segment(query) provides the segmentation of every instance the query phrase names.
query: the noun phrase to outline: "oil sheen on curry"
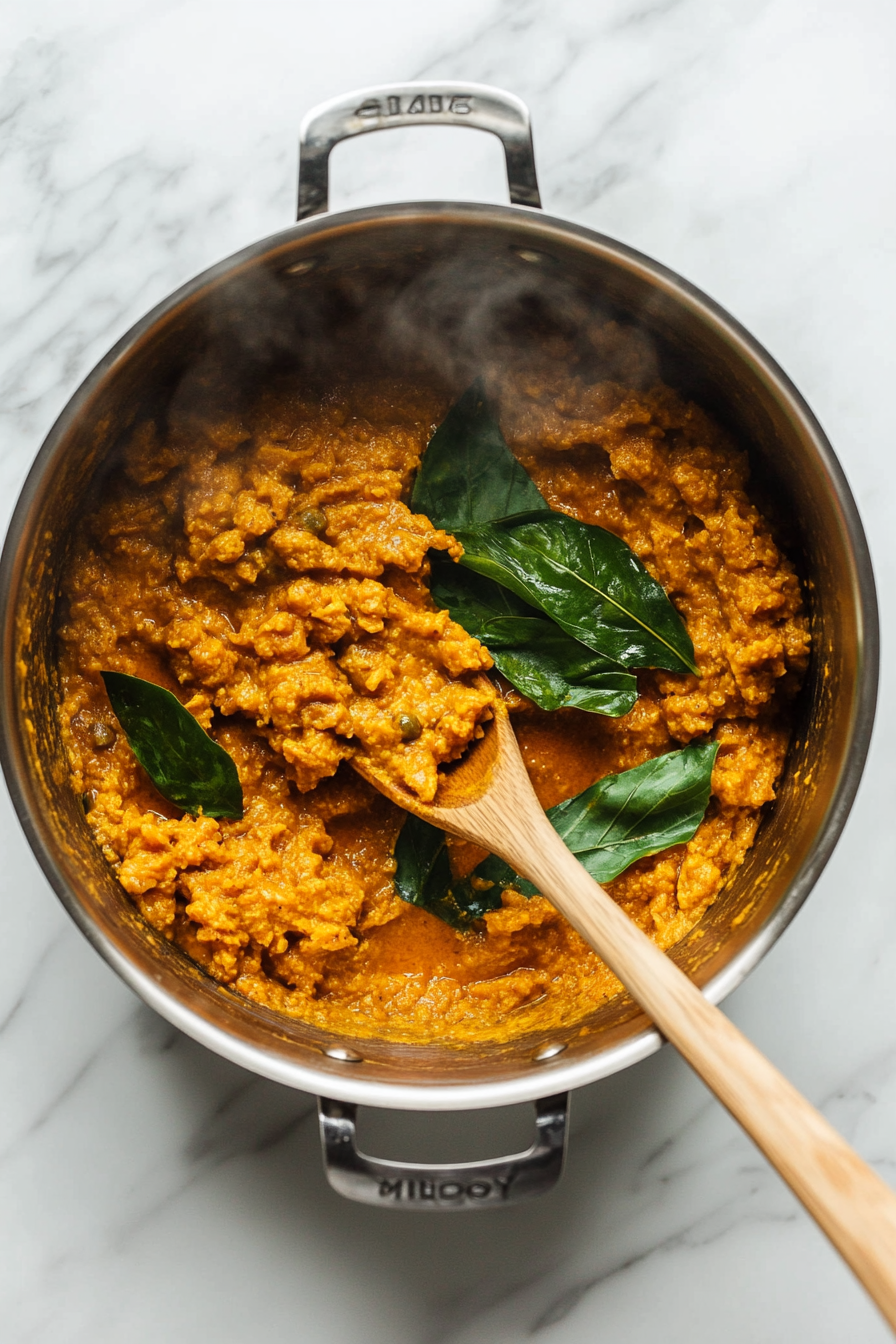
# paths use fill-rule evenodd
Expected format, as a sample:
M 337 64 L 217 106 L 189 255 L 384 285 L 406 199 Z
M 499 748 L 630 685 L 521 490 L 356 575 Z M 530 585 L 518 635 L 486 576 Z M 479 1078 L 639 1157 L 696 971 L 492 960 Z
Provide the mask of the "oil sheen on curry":
M 482 734 L 495 696 L 504 696 L 538 797 L 546 809 L 610 775 L 696 741 L 718 742 L 709 807 L 692 840 L 636 862 L 607 886 L 615 901 L 662 948 L 670 948 L 694 926 L 744 858 L 784 765 L 792 701 L 807 661 L 808 633 L 797 577 L 749 495 L 747 457 L 704 412 L 649 376 L 606 377 L 545 353 L 487 378 L 505 439 L 552 509 L 604 528 L 623 539 L 670 597 L 690 634 L 700 675 L 639 670 L 635 707 L 617 719 L 575 709 L 539 710 L 494 673 L 490 651 L 436 606 L 429 591 L 430 551 L 461 555 L 460 543 L 409 507 L 412 485 L 427 444 L 460 389 L 382 377 L 313 388 L 286 377 L 241 403 L 210 391 L 201 410 L 138 423 L 77 536 L 60 606 L 61 715 L 75 789 L 85 796 L 93 835 L 141 915 L 217 980 L 251 1000 L 337 1033 L 421 1042 L 504 1041 L 583 1020 L 620 987 L 608 969 L 544 898 L 504 889 L 499 906 L 462 932 L 398 897 L 393 850 L 405 815 L 351 770 L 350 758 L 361 751 L 426 802 L 436 793 L 438 770 Z M 237 764 L 246 809 L 241 821 L 183 814 L 159 795 L 136 759 L 109 705 L 100 672 L 138 675 L 172 691 Z M 463 875 L 484 857 L 472 846 L 451 842 L 452 867 Z

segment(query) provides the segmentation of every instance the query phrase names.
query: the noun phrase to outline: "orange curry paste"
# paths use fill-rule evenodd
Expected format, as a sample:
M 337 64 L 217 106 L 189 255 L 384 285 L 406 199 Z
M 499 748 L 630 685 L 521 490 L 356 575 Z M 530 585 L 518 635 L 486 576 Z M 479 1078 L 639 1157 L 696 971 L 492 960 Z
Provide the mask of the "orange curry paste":
M 280 384 L 241 408 L 138 424 L 78 536 L 63 595 L 60 635 L 61 714 L 75 788 L 90 797 L 87 821 L 141 915 L 217 979 L 255 1001 L 337 1032 L 419 1041 L 503 1040 L 583 1018 L 619 987 L 613 976 L 546 900 L 509 891 L 477 931 L 461 934 L 394 894 L 392 849 L 404 815 L 355 775 L 347 761 L 360 746 L 429 800 L 439 764 L 460 754 L 482 730 L 493 694 L 504 694 L 539 798 L 546 808 L 593 782 L 710 733 L 720 742 L 709 809 L 693 840 L 635 864 L 608 887 L 621 906 L 661 947 L 669 948 L 693 926 L 744 857 L 781 771 L 788 738 L 788 708 L 807 658 L 808 637 L 797 577 L 746 493 L 747 460 L 706 415 L 661 384 L 642 391 L 615 381 L 591 381 L 545 359 L 492 382 L 504 435 L 552 507 L 612 530 L 627 542 L 670 595 L 687 624 L 702 675 L 639 673 L 639 699 L 630 713 L 616 720 L 574 710 L 542 713 L 497 679 L 492 692 L 478 674 L 492 666 L 487 650 L 433 606 L 427 586 L 429 547 L 458 552 L 456 542 L 407 507 L 411 482 L 428 439 L 451 403 L 445 392 L 387 379 L 310 389 Z M 137 674 L 172 689 L 237 762 L 247 808 L 241 822 L 183 815 L 156 793 L 117 726 L 99 676 L 103 669 Z M 407 743 L 396 724 L 402 711 L 417 715 L 423 732 Z M 466 872 L 482 853 L 456 842 L 452 861 Z

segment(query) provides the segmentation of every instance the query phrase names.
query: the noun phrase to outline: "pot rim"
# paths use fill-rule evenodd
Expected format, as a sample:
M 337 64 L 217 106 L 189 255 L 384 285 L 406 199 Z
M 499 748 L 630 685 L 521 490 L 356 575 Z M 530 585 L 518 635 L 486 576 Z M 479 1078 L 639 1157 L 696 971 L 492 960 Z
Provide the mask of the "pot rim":
M 21 549 L 44 479 L 83 408 L 130 349 L 168 314 L 237 270 L 298 241 L 395 221 L 510 226 L 533 235 L 542 247 L 551 240 L 592 252 L 643 277 L 703 320 L 785 401 L 805 436 L 813 442 L 839 507 L 856 564 L 859 653 L 850 750 L 811 851 L 780 903 L 739 953 L 702 988 L 707 999 L 715 1005 L 736 989 L 781 935 L 813 888 L 839 839 L 860 782 L 872 732 L 878 685 L 879 629 L 873 572 L 866 537 L 846 477 L 820 424 L 782 368 L 734 317 L 690 282 L 635 249 L 591 229 L 526 206 L 426 200 L 374 206 L 313 216 L 270 234 L 205 269 L 154 306 L 117 341 L 80 384 L 50 429 L 29 471 L 11 517 L 0 560 L 0 636 L 3 642 L 0 760 L 19 821 L 44 874 L 72 918 L 100 954 L 140 998 L 186 1034 L 231 1061 L 272 1080 L 313 1093 L 337 1093 L 347 1101 L 389 1108 L 426 1111 L 479 1109 L 530 1101 L 598 1080 L 651 1055 L 664 1041 L 652 1026 L 618 1045 L 567 1062 L 533 1063 L 532 1071 L 506 1080 L 450 1084 L 413 1084 L 352 1078 L 352 1063 L 323 1059 L 320 1069 L 244 1042 L 179 1002 L 153 977 L 138 969 L 98 928 L 72 890 L 44 835 L 38 791 L 24 766 L 20 724 L 14 701 L 15 663 L 13 594 L 21 573 Z

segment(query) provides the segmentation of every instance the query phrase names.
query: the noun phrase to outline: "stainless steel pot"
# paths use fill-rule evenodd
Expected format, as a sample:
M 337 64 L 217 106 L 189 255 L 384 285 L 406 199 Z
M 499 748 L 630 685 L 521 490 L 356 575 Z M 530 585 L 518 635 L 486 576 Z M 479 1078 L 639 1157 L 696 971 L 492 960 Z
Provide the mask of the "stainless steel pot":
M 0 564 L 3 655 L 2 762 L 20 821 L 49 881 L 85 935 L 128 984 L 167 1020 L 230 1060 L 284 1084 L 320 1094 L 322 1135 L 329 1179 L 343 1193 L 372 1203 L 446 1210 L 501 1203 L 548 1188 L 559 1176 L 565 1141 L 566 1092 L 640 1060 L 659 1047 L 661 1038 L 627 996 L 602 1006 L 584 1025 L 507 1045 L 421 1046 L 335 1037 L 250 1003 L 214 982 L 141 921 L 94 844 L 70 785 L 58 727 L 52 665 L 54 604 L 72 527 L 98 474 L 112 468 L 117 443 L 136 418 L 176 398 L 199 360 L 234 368 L 234 377 L 259 379 L 290 349 L 311 367 L 339 358 L 348 327 L 400 362 L 470 363 L 486 317 L 523 298 L 575 321 L 599 313 L 637 321 L 654 342 L 661 376 L 714 412 L 749 451 L 759 486 L 789 530 L 788 548 L 801 568 L 811 608 L 814 655 L 779 796 L 735 880 L 672 954 L 715 1003 L 738 985 L 786 927 L 815 883 L 840 834 L 860 778 L 872 725 L 878 669 L 878 630 L 872 570 L 857 509 L 832 448 L 808 408 L 776 363 L 733 319 L 686 281 L 616 241 L 541 213 L 527 110 L 511 95 L 477 85 L 430 83 L 370 89 L 316 108 L 302 127 L 298 223 L 211 268 L 155 308 L 115 346 L 76 392 L 43 444 L 19 499 Z M 511 206 L 427 202 L 327 214 L 327 161 L 332 146 L 349 135 L 422 123 L 472 126 L 498 134 L 505 146 Z M 358 1153 L 353 1130 L 357 1104 L 420 1110 L 482 1108 L 535 1100 L 538 1136 L 529 1152 L 498 1162 L 439 1168 L 380 1162 Z

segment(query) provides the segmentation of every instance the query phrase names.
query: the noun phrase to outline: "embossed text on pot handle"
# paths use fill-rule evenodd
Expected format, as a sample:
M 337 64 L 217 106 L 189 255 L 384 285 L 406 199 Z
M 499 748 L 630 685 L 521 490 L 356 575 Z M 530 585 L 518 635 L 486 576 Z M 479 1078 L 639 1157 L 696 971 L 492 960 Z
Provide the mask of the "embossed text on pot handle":
M 528 108 L 518 97 L 499 89 L 474 83 L 418 82 L 405 84 L 380 86 L 359 90 L 316 106 L 306 116 L 301 124 L 298 205 L 298 220 L 328 210 L 328 162 L 331 149 L 345 138 L 378 130 L 419 124 L 467 126 L 490 132 L 501 138 L 505 152 L 510 199 L 513 204 L 541 207 Z
M 322 1149 L 327 1178 L 332 1187 L 345 1197 L 365 1204 L 416 1211 L 448 1212 L 505 1205 L 548 1192 L 561 1176 L 566 1149 L 568 1093 L 541 1099 L 535 1103 L 536 1137 L 530 1149 L 508 1157 L 439 1166 L 376 1159 L 358 1151 L 356 1140 L 356 1105 L 327 1098 L 318 1098 Z

